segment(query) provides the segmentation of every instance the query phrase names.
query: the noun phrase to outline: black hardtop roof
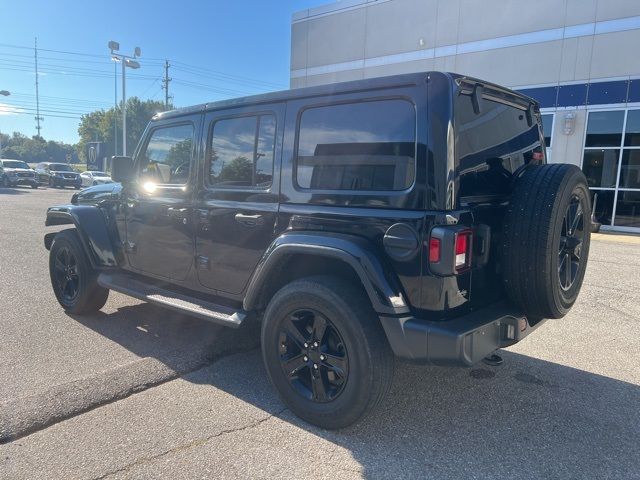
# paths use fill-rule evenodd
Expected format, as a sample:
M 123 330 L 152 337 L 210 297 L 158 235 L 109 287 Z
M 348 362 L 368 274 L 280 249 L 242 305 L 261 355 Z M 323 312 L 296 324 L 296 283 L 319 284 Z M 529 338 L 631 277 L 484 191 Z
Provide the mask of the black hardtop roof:
M 498 85 L 475 78 L 454 73 L 431 71 L 370 78 L 366 79 L 285 90 L 200 104 L 159 113 L 154 116 L 152 120 L 160 120 L 204 111 L 253 105 L 334 94 L 354 93 L 360 91 L 416 86 L 421 83 L 426 83 L 427 78 L 432 75 L 440 75 L 454 81 L 480 84 L 485 87 L 512 94 L 527 102 L 537 104 L 535 100 L 519 93 Z

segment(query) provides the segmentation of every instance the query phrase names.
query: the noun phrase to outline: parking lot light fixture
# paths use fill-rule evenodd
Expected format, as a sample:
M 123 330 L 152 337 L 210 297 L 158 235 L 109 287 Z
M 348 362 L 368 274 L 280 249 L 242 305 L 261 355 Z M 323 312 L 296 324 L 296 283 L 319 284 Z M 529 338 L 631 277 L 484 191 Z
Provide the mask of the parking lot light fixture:
M 0 95 L 5 96 L 9 96 L 10 94 L 10 92 L 6 90 L 0 90 Z
M 135 47 L 133 56 L 119 53 L 120 46 L 118 42 L 112 40 L 108 42 L 108 47 L 110 50 L 112 60 L 119 61 L 122 63 L 122 152 L 123 156 L 127 156 L 126 129 L 126 68 L 139 69 L 141 64 L 134 59 L 138 58 L 141 54 L 141 50 L 140 47 Z

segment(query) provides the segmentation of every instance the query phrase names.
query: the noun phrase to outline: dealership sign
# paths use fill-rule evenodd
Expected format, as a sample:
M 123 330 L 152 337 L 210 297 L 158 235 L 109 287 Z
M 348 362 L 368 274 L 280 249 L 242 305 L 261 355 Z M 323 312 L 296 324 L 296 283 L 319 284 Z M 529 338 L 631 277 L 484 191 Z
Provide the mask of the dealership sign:
M 103 171 L 105 162 L 104 153 L 104 142 L 89 142 L 87 145 L 87 150 L 86 154 L 87 162 L 87 170 Z

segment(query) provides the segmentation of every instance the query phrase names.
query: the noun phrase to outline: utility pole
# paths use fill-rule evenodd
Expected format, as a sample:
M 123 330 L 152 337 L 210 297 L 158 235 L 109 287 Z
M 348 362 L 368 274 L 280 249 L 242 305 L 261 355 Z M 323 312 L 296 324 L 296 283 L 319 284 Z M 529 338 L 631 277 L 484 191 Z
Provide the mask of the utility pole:
M 170 65 L 168 61 L 169 60 L 165 60 L 165 73 L 164 78 L 162 81 L 162 87 L 165 91 L 165 109 L 168 110 L 169 108 L 169 99 L 172 98 L 169 94 L 169 83 L 172 79 L 169 76 L 169 69 Z
M 40 137 L 41 130 L 40 121 L 45 119 L 40 116 L 39 107 L 39 88 L 38 61 L 37 40 L 37 36 L 35 39 L 35 46 L 34 50 L 35 60 L 35 76 L 36 98 L 36 118 L 35 116 L 37 135 Z

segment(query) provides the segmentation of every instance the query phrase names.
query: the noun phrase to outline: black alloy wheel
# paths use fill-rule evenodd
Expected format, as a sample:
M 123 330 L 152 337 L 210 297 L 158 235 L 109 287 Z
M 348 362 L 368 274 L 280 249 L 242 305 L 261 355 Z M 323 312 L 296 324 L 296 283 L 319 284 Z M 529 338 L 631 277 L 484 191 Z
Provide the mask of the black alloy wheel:
M 98 271 L 93 268 L 84 250 L 79 237 L 75 229 L 68 229 L 57 233 L 51 246 L 49 261 L 49 270 L 51 282 L 55 296 L 60 304 L 67 312 L 75 314 L 82 314 L 94 312 L 103 307 L 108 298 L 109 290 L 100 286 L 97 281 Z
M 297 279 L 283 286 L 270 300 L 264 314 L 261 337 L 263 359 L 269 378 L 288 408 L 301 418 L 317 426 L 332 429 L 347 427 L 373 411 L 383 400 L 391 385 L 394 357 L 379 319 L 366 294 L 355 281 L 336 276 L 318 275 Z
M 572 287 L 575 281 L 580 266 L 582 250 L 585 234 L 585 230 L 584 213 L 578 196 L 574 194 L 572 197 L 565 213 L 560 239 L 558 258 L 558 275 L 561 288 L 566 291 Z
M 66 303 L 73 303 L 77 297 L 79 292 L 79 284 L 78 261 L 71 249 L 64 247 L 56 252 L 54 259 L 54 279 L 57 283 L 58 291 Z
M 349 372 L 349 362 L 345 344 L 340 334 L 331 321 L 319 312 L 312 309 L 300 309 L 291 313 L 285 322 L 283 322 L 279 333 L 280 355 L 280 364 L 291 385 L 301 395 L 310 400 L 323 403 L 334 400 L 343 390 L 346 384 Z

